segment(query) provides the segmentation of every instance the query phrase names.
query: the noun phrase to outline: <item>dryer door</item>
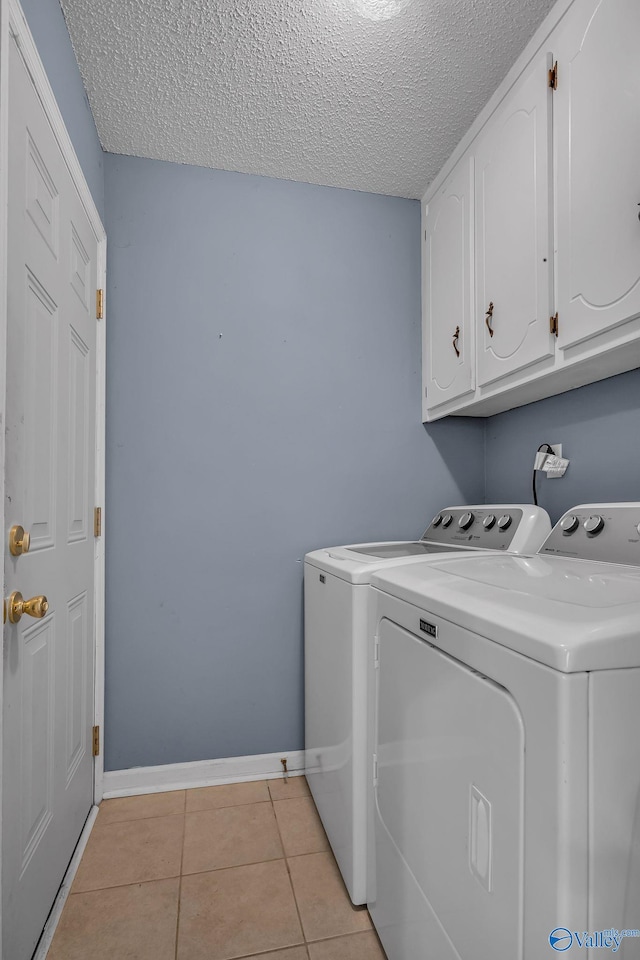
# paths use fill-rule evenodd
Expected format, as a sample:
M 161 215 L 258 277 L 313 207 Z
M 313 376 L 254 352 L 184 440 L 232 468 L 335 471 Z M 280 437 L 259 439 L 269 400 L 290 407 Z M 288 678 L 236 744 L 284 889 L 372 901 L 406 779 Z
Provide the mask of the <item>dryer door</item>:
M 376 748 L 378 772 L 374 814 L 376 896 L 369 909 L 390 960 L 459 960 L 518 960 L 523 954 L 523 846 L 524 726 L 516 703 L 505 689 L 386 619 L 380 623 L 380 660 L 376 698 Z

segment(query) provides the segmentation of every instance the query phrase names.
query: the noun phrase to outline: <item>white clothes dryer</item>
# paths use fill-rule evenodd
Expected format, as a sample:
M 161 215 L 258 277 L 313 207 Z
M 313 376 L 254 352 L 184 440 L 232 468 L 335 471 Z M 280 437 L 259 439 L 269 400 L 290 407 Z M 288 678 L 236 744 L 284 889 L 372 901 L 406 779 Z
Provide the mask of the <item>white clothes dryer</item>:
M 447 554 L 484 550 L 502 553 L 534 553 L 552 528 L 547 512 L 528 504 L 453 506 L 438 513 L 420 540 L 353 545 L 317 550 L 305 556 L 305 771 L 315 802 L 352 901 L 356 904 L 366 903 L 367 679 L 368 600 L 372 575 L 383 568 L 426 562 Z
M 468 556 L 377 572 L 372 579 L 376 613 L 371 655 L 375 668 L 371 732 L 369 909 L 389 960 L 540 960 L 574 948 L 578 956 L 607 956 L 607 950 L 627 959 L 640 957 L 640 515 L 640 503 L 579 505 L 562 518 L 536 556 Z

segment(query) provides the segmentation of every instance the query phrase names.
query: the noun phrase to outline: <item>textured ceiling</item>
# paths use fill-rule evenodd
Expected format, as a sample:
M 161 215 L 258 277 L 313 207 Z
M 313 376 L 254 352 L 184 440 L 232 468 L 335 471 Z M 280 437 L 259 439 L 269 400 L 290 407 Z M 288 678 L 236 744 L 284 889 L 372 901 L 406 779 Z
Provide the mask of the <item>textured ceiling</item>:
M 61 0 L 103 147 L 106 151 L 414 198 L 420 197 L 553 4 L 553 0 L 90 0 Z

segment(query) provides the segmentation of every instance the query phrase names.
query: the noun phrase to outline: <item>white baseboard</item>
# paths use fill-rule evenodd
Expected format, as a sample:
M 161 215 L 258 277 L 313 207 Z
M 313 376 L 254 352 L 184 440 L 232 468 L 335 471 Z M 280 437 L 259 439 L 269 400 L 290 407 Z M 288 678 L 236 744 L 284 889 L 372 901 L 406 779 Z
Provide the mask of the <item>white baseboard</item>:
M 90 812 L 59 890 L 33 957 L 33 960 L 45 960 L 53 939 L 56 929 L 69 894 L 83 854 L 99 810 L 98 806 L 93 806 Z
M 288 774 L 292 776 L 301 775 L 304 771 L 304 751 L 284 751 L 279 753 L 143 767 L 104 772 L 103 795 L 104 799 L 239 782 L 278 778 L 283 776 L 282 758 L 286 758 Z

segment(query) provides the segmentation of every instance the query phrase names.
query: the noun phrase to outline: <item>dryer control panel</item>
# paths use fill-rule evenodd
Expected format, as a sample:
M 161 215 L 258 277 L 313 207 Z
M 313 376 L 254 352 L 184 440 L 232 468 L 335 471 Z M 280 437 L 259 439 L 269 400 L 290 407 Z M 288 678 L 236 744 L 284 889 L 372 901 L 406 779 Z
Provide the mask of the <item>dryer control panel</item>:
M 485 506 L 471 506 L 446 508 L 438 513 L 422 536 L 421 540 L 437 543 L 496 550 L 508 550 L 523 520 L 523 509 L 515 506 L 489 505 Z
M 575 559 L 636 565 L 640 567 L 640 501 L 608 504 L 582 504 L 571 509 L 560 519 L 539 551 L 540 554 L 562 556 Z

